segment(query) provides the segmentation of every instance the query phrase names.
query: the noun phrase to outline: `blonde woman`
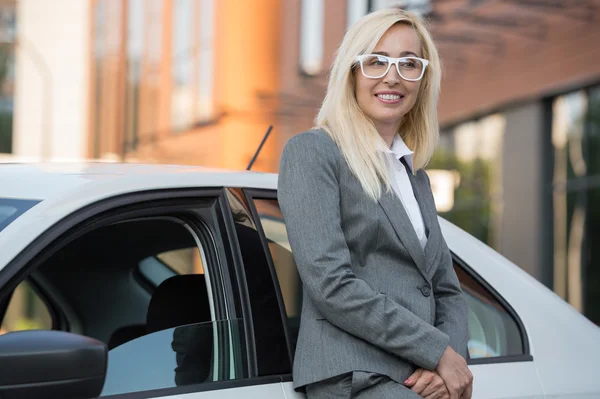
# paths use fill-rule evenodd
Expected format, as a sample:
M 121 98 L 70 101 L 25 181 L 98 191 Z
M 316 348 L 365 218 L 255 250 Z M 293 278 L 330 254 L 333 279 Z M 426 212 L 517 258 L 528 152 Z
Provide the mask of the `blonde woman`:
M 303 309 L 294 365 L 294 387 L 306 391 L 308 398 L 426 398 L 471 398 L 472 376 L 466 364 L 467 336 L 467 308 L 452 263 L 451 255 L 441 234 L 429 181 L 423 169 L 432 155 L 438 138 L 436 108 L 441 77 L 440 62 L 436 48 L 422 20 L 415 15 L 397 8 L 371 13 L 355 23 L 348 31 L 338 51 L 331 70 L 327 93 L 317 118 L 315 129 L 295 136 L 286 144 L 281 161 L 278 193 L 293 252 L 303 284 Z

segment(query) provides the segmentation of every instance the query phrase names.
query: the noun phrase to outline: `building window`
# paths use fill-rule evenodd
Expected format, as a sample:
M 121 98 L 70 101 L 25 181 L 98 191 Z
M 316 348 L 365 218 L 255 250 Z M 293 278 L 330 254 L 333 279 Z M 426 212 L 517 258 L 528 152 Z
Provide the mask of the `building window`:
M 160 104 L 161 86 L 161 65 L 163 53 L 163 21 L 165 13 L 163 8 L 167 5 L 161 0 L 144 0 L 143 3 L 144 8 L 143 15 L 144 48 L 140 84 L 139 107 L 139 116 L 138 121 L 139 127 L 140 141 L 149 142 L 153 142 L 157 138 L 160 129 L 159 120 L 159 116 L 161 112 Z
M 499 250 L 502 224 L 503 196 L 502 185 L 503 149 L 506 120 L 504 114 L 494 114 L 478 120 L 463 123 L 448 131 L 442 133 L 437 150 L 427 168 L 438 212 L 442 216 L 492 247 Z
M 106 0 L 98 0 L 94 6 L 93 61 L 92 76 L 93 136 L 91 152 L 94 158 L 107 157 L 111 158 L 121 151 L 122 144 L 117 139 L 122 131 L 123 123 L 119 116 L 118 107 L 123 97 L 120 84 L 122 80 L 121 71 L 123 35 L 122 27 L 123 3 Z
M 171 126 L 172 130 L 179 131 L 188 129 L 199 123 L 209 120 L 213 114 L 213 53 L 214 31 L 214 0 L 178 0 L 174 3 L 173 16 L 172 57 Z
M 554 290 L 574 307 L 583 313 L 595 323 L 600 324 L 600 312 L 597 305 L 600 301 L 600 211 L 596 205 L 600 202 L 600 161 L 596 155 L 600 153 L 600 86 L 587 90 L 582 90 L 557 97 L 552 103 L 552 142 L 554 149 L 553 181 L 554 193 L 553 197 L 554 251 Z
M 143 58 L 144 40 L 144 0 L 128 0 L 127 21 L 127 38 L 125 86 L 125 137 L 124 148 L 125 152 L 133 150 L 137 147 L 139 136 L 139 108 L 140 94 L 141 72 Z
M 414 12 L 420 15 L 426 14 L 432 10 L 431 0 L 370 0 L 371 11 L 376 10 L 383 8 L 394 7 L 400 7 L 406 10 Z
M 14 47 L 16 35 L 16 12 L 14 4 L 0 5 L 0 153 L 12 153 L 13 102 L 14 92 Z
M 172 53 L 172 82 L 171 105 L 171 126 L 173 130 L 182 130 L 191 125 L 193 120 L 193 101 L 194 89 L 193 84 L 194 62 L 194 52 L 196 49 L 193 40 L 193 12 L 194 6 L 192 0 L 178 0 L 174 1 L 173 18 Z
M 369 10 L 370 0 L 347 0 L 347 27 L 352 26 L 357 20 L 366 15 Z
M 215 15 L 215 5 L 214 0 L 200 0 L 199 18 L 199 49 L 197 62 L 199 75 L 197 90 L 197 95 L 198 99 L 196 107 L 197 117 L 199 121 L 205 121 L 213 118 L 214 109 L 213 104 L 213 82 L 214 80 L 213 47 L 215 39 L 215 29 L 214 25 Z
M 302 0 L 301 6 L 300 59 L 300 68 L 303 73 L 309 75 L 316 75 L 321 72 L 323 65 L 324 20 L 325 5 L 323 0 Z

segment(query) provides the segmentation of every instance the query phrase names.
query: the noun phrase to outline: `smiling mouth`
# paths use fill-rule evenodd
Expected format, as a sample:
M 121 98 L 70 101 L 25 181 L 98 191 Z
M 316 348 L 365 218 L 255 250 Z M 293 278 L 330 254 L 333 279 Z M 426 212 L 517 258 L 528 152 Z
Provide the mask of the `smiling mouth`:
M 404 95 L 398 94 L 376 94 L 375 96 L 381 101 L 387 103 L 396 103 L 400 101 L 400 100 L 404 98 Z

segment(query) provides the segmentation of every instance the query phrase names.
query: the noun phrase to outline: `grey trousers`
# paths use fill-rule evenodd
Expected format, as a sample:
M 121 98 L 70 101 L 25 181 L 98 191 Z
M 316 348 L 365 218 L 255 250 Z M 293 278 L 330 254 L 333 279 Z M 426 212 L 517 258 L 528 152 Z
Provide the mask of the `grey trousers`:
M 386 376 L 360 371 L 356 371 L 305 386 L 307 399 L 369 399 L 373 398 L 382 399 L 422 399 L 420 396 L 402 384 L 395 381 Z

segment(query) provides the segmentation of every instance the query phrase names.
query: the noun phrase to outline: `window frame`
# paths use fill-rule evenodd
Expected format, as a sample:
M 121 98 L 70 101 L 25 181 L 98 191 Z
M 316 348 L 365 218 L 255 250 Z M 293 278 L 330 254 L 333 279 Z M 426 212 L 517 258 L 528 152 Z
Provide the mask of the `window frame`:
M 15 213 L 0 221 L 0 233 L 13 222 L 33 207 L 42 202 L 42 200 L 32 199 L 10 198 L 4 197 L 0 197 L 0 205 L 14 206 L 17 210 Z
M 505 309 L 507 313 L 515 323 L 521 336 L 522 346 L 523 353 L 518 355 L 502 356 L 483 358 L 477 358 L 473 359 L 468 357 L 467 361 L 468 365 L 496 364 L 501 363 L 506 363 L 527 362 L 535 360 L 530 352 L 530 346 L 527 332 L 521 319 L 511 305 L 485 280 L 478 274 L 461 258 L 451 251 L 453 262 L 457 264 L 464 272 L 478 284 L 501 306 Z
M 249 189 L 237 187 L 230 187 L 225 189 L 239 191 L 241 195 L 241 200 L 248 209 L 251 220 L 256 227 L 256 231 L 259 237 L 261 244 L 261 248 L 265 257 L 275 292 L 281 323 L 281 327 L 283 330 L 290 370 L 293 365 L 293 354 L 292 354 L 286 320 L 287 316 L 284 308 L 282 308 L 283 301 L 279 285 L 266 240 L 251 197 L 248 196 L 248 192 L 270 192 L 273 190 L 263 189 Z M 249 291 L 247 284 L 246 273 L 244 262 L 241 252 L 237 248 L 232 248 L 232 252 L 237 254 L 239 258 L 240 269 L 235 271 L 239 273 L 239 279 L 243 285 L 243 289 L 240 293 L 243 297 L 243 301 L 250 317 L 246 320 L 253 321 L 248 323 L 249 327 L 252 328 L 252 341 L 247 341 L 252 343 L 250 363 L 253 368 L 253 372 L 248 379 L 270 377 L 270 375 L 264 376 L 259 376 L 259 373 L 254 331 L 254 320 L 251 301 Z M 235 226 L 235 222 L 233 218 L 233 211 L 228 203 L 231 226 L 231 231 L 234 237 L 229 242 L 239 244 L 239 239 Z M 287 373 L 272 374 L 276 376 L 287 375 L 291 376 L 291 372 Z
M 60 330 L 68 327 L 68 323 L 64 315 L 60 312 L 58 310 L 54 304 L 48 297 L 47 293 L 43 289 L 30 275 L 29 277 L 21 281 L 9 295 L 0 301 L 0 327 L 4 324 L 4 320 L 14 294 L 14 292 L 23 282 L 27 282 L 30 286 L 30 287 L 38 298 L 44 305 L 50 316 L 51 320 L 51 326 L 52 330 Z
M 226 315 L 225 320 L 241 320 L 243 327 L 240 336 L 241 371 L 248 377 L 233 380 L 209 382 L 178 387 L 132 392 L 103 396 L 103 398 L 148 398 L 207 391 L 281 381 L 278 377 L 260 377 L 258 382 L 250 372 L 248 348 L 254 345 L 250 338 L 249 326 L 239 299 L 239 284 L 236 272 L 242 267 L 237 254 L 233 254 L 231 225 L 233 222 L 223 188 L 187 188 L 150 190 L 121 195 L 105 199 L 88 205 L 67 216 L 33 240 L 12 260 L 0 272 L 0 305 L 9 297 L 16 286 L 29 277 L 54 254 L 73 240 L 98 228 L 118 221 L 129 220 L 139 217 L 165 216 L 165 209 L 169 215 L 179 210 L 186 215 L 176 216 L 194 227 L 194 234 L 203 234 L 197 227 L 198 223 L 205 223 L 206 216 L 210 217 L 211 222 L 208 226 L 213 234 L 212 247 L 218 262 L 205 265 L 211 269 L 213 278 L 219 278 L 220 288 L 213 291 L 218 315 Z M 206 208 L 207 215 L 199 215 L 198 199 L 215 202 Z

